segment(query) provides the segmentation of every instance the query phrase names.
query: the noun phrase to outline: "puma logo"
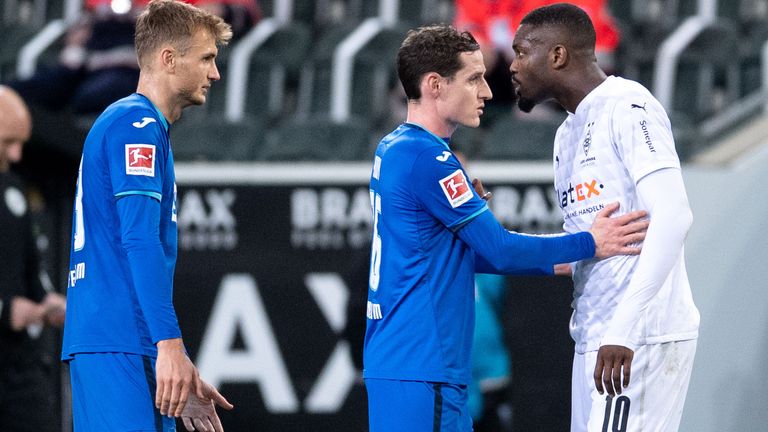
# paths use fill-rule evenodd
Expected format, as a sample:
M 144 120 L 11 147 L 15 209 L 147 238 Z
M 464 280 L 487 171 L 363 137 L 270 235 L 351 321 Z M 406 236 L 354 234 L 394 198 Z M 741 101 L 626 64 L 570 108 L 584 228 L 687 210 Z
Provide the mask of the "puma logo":
M 632 109 L 636 108 L 641 109 L 647 113 L 647 111 L 645 107 L 646 105 L 646 103 L 645 103 L 641 106 L 637 104 L 631 104 L 631 109 Z
M 156 119 L 148 117 L 143 117 L 141 122 L 133 122 L 132 125 L 137 128 L 143 128 L 149 124 L 157 121 L 156 120 Z

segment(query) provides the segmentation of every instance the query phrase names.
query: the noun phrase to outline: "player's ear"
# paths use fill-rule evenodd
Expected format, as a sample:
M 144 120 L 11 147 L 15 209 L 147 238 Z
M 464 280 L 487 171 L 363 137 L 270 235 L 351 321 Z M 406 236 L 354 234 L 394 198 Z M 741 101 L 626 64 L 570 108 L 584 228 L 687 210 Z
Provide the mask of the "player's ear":
M 422 81 L 422 95 L 429 94 L 436 98 L 438 97 L 442 78 L 439 74 L 434 72 L 431 72 L 426 74 Z
M 558 44 L 551 49 L 549 53 L 550 63 L 553 69 L 561 69 L 567 66 L 569 59 L 570 54 L 567 49 L 564 45 Z
M 176 52 L 173 48 L 169 47 L 165 47 L 161 49 L 160 56 L 163 68 L 164 69 L 170 71 L 174 71 L 176 63 Z

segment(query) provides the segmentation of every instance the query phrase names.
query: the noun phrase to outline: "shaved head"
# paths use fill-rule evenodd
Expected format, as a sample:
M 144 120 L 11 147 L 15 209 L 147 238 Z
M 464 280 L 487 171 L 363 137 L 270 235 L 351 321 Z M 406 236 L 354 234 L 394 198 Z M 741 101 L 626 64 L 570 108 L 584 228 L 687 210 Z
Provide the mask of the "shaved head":
M 0 172 L 7 170 L 10 163 L 14 163 L 21 160 L 23 144 L 30 138 L 32 125 L 31 116 L 26 104 L 18 94 L 12 89 L 6 86 L 0 85 Z

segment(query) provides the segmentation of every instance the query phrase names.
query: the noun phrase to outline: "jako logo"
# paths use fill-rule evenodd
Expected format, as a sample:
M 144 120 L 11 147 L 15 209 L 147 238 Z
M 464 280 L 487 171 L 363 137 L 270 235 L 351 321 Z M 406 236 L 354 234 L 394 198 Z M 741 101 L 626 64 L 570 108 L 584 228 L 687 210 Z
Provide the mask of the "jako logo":
M 564 208 L 576 202 L 581 202 L 600 195 L 600 191 L 604 188 L 604 184 L 598 184 L 597 180 L 594 179 L 589 182 L 579 183 L 574 187 L 570 182 L 568 189 L 563 191 L 557 190 L 557 193 L 560 198 L 560 206 Z

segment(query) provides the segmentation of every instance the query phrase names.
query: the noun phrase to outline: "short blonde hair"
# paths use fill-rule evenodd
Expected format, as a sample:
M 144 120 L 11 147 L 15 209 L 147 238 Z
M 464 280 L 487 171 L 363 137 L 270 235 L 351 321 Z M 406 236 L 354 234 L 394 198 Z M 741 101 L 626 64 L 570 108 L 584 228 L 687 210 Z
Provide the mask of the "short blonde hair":
M 175 47 L 184 55 L 190 47 L 191 39 L 194 33 L 201 29 L 207 30 L 215 39 L 217 45 L 226 45 L 232 37 L 231 26 L 217 16 L 181 1 L 173 0 L 152 0 L 139 16 L 136 23 L 135 38 L 135 45 L 139 64 L 142 68 L 146 64 L 144 59 L 164 44 L 169 43 Z

